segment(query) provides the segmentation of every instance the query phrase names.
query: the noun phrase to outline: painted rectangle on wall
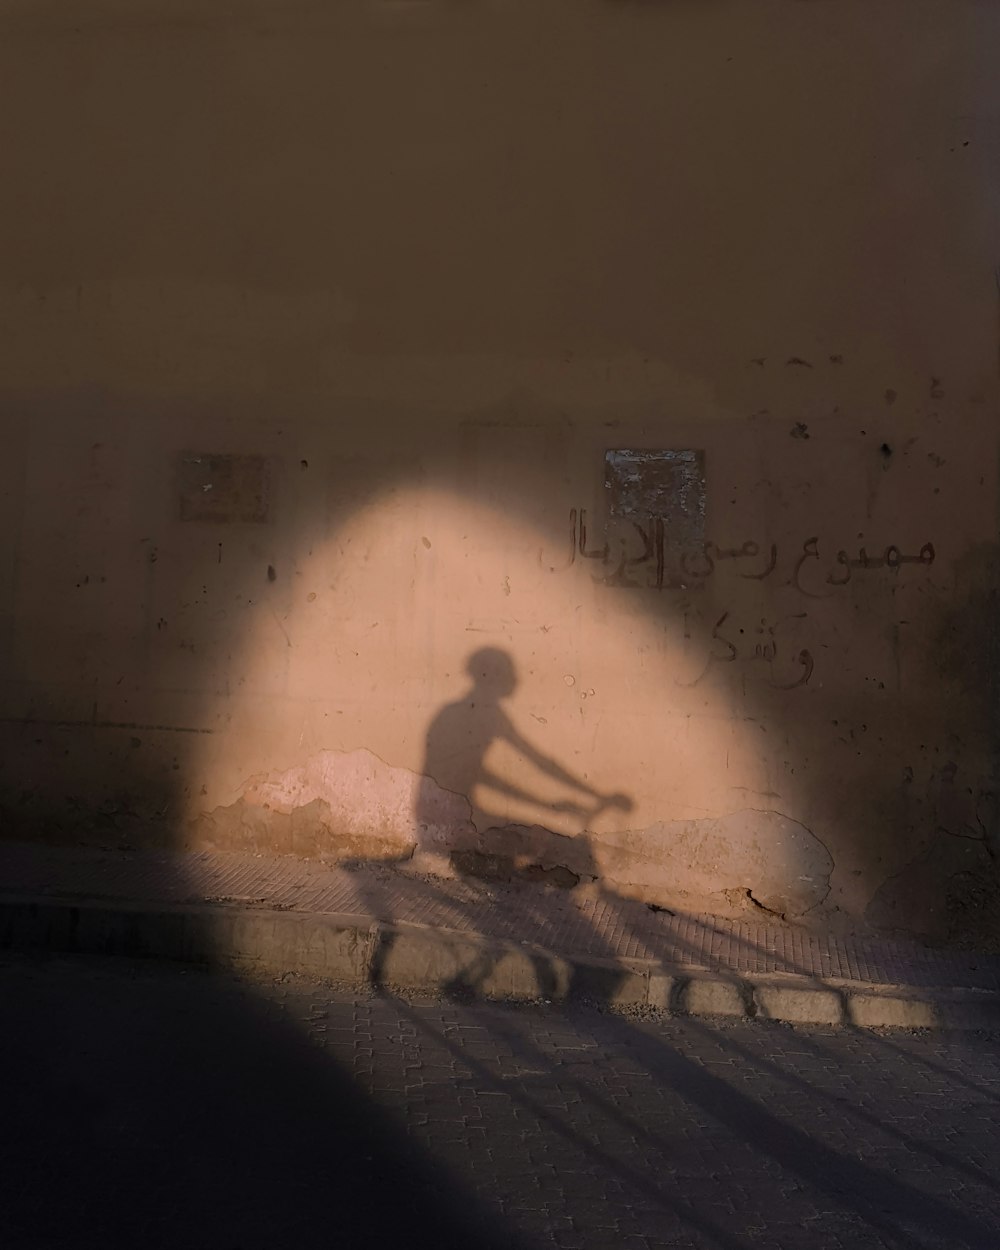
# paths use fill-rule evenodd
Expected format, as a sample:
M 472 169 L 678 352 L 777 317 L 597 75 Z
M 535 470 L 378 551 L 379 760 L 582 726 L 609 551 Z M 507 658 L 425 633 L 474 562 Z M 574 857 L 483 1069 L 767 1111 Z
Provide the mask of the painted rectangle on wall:
M 178 468 L 179 518 L 184 521 L 228 523 L 262 523 L 270 519 L 269 466 L 267 458 L 259 455 L 209 454 L 186 452 L 181 455 Z
M 706 491 L 704 451 L 691 449 L 685 450 L 611 449 L 605 454 L 605 482 L 609 519 L 637 522 L 654 518 L 662 520 L 666 546 L 681 550 L 701 550 L 705 540 Z

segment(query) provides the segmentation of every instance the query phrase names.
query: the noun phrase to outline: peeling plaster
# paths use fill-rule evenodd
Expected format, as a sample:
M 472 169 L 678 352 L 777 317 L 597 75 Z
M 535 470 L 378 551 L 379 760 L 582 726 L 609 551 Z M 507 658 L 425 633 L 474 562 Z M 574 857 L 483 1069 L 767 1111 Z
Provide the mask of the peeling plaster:
M 469 801 L 408 770 L 390 766 L 368 750 L 345 753 L 324 750 L 297 767 L 250 778 L 236 804 L 207 813 L 195 823 L 211 842 L 260 845 L 273 851 L 340 858 L 407 859 L 419 850 L 434 856 L 470 842 L 475 836 Z
M 364 749 L 346 753 L 323 751 L 294 768 L 250 778 L 236 803 L 207 813 L 196 823 L 199 837 L 210 844 L 249 847 L 340 859 L 411 861 L 420 870 L 500 881 L 525 880 L 571 888 L 580 881 L 656 901 L 674 900 L 681 896 L 716 897 L 732 891 L 779 915 L 798 917 L 820 905 L 829 893 L 833 859 L 824 845 L 808 828 L 778 812 L 746 809 L 715 818 L 667 821 L 618 833 L 563 835 L 540 826 L 506 825 L 476 830 L 469 800 L 410 770 L 391 766 Z
M 748 891 L 754 902 L 780 915 L 800 916 L 820 905 L 829 893 L 834 860 L 821 840 L 803 825 L 778 812 L 746 809 L 716 818 L 659 822 L 644 829 L 605 835 L 599 852 L 603 873 L 629 888 L 654 886 L 704 896 L 735 890 Z

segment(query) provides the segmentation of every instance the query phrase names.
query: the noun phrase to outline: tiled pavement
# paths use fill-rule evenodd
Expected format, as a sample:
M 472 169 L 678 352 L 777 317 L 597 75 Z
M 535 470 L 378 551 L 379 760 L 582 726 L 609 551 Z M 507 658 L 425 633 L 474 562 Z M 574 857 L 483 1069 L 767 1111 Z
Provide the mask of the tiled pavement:
M 608 894 L 590 896 L 543 887 L 513 888 L 409 875 L 390 865 L 347 868 L 294 859 L 218 853 L 145 853 L 52 848 L 0 842 L 0 894 L 157 903 L 214 902 L 222 905 L 369 916 L 376 920 L 422 925 L 532 943 L 560 954 L 635 958 L 748 974 L 782 972 L 881 984 L 966 987 L 1000 990 L 1000 957 L 930 949 L 916 943 L 868 938 L 840 938 L 754 917 L 731 920 L 710 916 L 652 911 L 641 903 Z
M 0 1145 L 0 1244 L 11 1250 L 126 1247 L 240 1250 L 389 1247 L 542 1250 L 992 1250 L 1000 1244 L 1000 1173 L 995 1146 L 1000 1082 L 999 1039 L 980 1036 L 910 1035 L 678 1019 L 637 1019 L 574 1008 L 471 1005 L 337 992 L 297 980 L 256 987 L 168 965 L 5 957 L 0 962 L 0 1100 L 4 1113 Z

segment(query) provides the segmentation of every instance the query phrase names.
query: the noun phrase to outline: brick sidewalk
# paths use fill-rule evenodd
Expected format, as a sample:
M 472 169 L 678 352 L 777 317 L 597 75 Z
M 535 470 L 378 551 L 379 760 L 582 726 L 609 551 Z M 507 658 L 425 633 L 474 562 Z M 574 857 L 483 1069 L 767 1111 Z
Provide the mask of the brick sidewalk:
M 542 1005 L 514 1011 L 496 1004 L 353 992 L 298 978 L 258 982 L 151 961 L 0 957 L 0 1102 L 2 1106 L 0 1244 L 6 1250 L 271 1250 L 282 1245 L 300 1250 L 750 1250 L 995 1250 L 1000 1244 L 1000 1161 L 996 1149 L 1000 1053 L 995 1037 L 800 1027 L 775 1029 L 757 1023 L 662 1017 L 641 1020 L 582 1006 Z
M 1000 990 L 1000 956 L 928 949 L 915 942 L 826 936 L 785 924 L 650 910 L 641 903 L 611 895 L 589 896 L 542 887 L 507 887 L 411 876 L 390 866 L 346 868 L 295 859 L 219 853 L 144 853 L 43 847 L 0 843 L 0 893 L 9 898 L 77 899 L 160 905 L 204 903 L 302 913 L 350 915 L 531 944 L 567 957 L 654 960 L 662 964 L 749 975 L 783 973 L 872 984 Z

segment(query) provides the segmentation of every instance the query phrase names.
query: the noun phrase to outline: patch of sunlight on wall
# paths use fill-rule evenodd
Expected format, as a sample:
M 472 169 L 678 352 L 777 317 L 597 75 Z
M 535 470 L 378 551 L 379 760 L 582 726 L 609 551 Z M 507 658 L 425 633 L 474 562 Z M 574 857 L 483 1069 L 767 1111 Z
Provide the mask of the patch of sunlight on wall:
M 488 769 L 520 793 L 471 794 L 476 808 L 513 823 L 538 824 L 565 834 L 642 828 L 660 820 L 697 819 L 749 806 L 769 788 L 741 719 L 716 683 L 691 684 L 706 664 L 706 639 L 685 636 L 685 623 L 655 591 L 642 602 L 597 582 L 580 560 L 563 574 L 550 571 L 560 556 L 557 535 L 542 536 L 514 515 L 441 490 L 410 488 L 385 495 L 357 512 L 331 534 L 304 540 L 296 564 L 257 605 L 232 666 L 237 679 L 228 700 L 228 730 L 206 741 L 203 755 L 194 764 L 190 794 L 200 795 L 190 816 L 236 803 L 252 779 L 280 778 L 323 752 L 369 751 L 392 770 L 423 771 L 428 728 L 439 710 L 468 691 L 467 659 L 481 647 L 500 649 L 512 660 L 518 684 L 502 705 L 518 735 L 601 794 L 624 794 L 632 806 L 607 807 L 590 821 L 566 807 L 567 787 L 498 737 L 487 751 Z

